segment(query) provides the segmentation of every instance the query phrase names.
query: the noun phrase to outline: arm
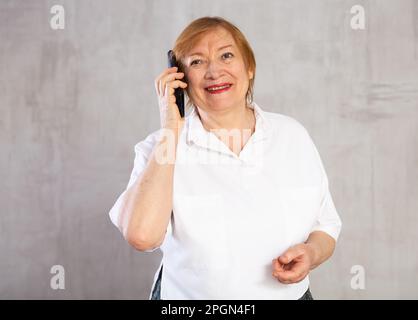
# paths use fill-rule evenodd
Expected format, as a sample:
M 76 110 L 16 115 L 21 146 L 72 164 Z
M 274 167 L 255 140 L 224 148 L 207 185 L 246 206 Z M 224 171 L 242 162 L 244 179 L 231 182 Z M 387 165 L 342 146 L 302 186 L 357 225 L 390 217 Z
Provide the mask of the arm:
M 136 181 L 126 192 L 121 209 L 121 213 L 118 220 L 119 227 L 128 243 L 138 250 L 143 251 L 149 250 L 160 245 L 164 238 L 171 215 L 172 207 L 173 181 L 174 167 L 179 130 L 175 129 L 163 128 L 156 144 L 153 149 L 146 167 Z M 163 159 L 164 154 L 168 154 L 168 159 Z
M 161 131 L 156 144 L 152 150 L 145 168 L 134 183 L 127 189 L 122 202 L 122 206 L 117 223 L 125 238 L 132 246 L 141 251 L 146 251 L 156 248 L 163 240 L 171 217 L 172 207 L 174 169 L 178 139 L 184 125 L 185 119 L 181 117 L 176 103 L 175 88 L 184 88 L 188 85 L 180 80 L 185 74 L 176 72 L 178 68 L 174 67 L 165 70 L 155 79 L 155 87 L 158 97 L 160 113 Z
M 316 222 L 311 230 L 307 239 L 304 243 L 298 244 L 290 248 L 279 257 L 273 260 L 273 276 L 283 283 L 293 283 L 301 281 L 307 276 L 309 272 L 327 260 L 333 254 L 335 247 L 341 228 L 341 221 L 337 212 L 330 193 L 328 179 L 319 153 L 315 145 L 308 132 L 303 128 L 302 132 L 303 136 L 303 142 L 301 142 L 306 153 L 310 155 L 309 160 L 317 164 L 321 178 L 321 195 L 320 204 L 316 216 Z
M 310 269 L 312 270 L 324 262 L 331 257 L 334 251 L 336 245 L 336 241 L 331 236 L 324 232 L 320 231 L 315 231 L 310 234 L 307 241 L 304 243 L 310 248 L 312 258 L 311 261 L 311 265 Z
M 296 283 L 302 281 L 309 273 L 312 270 L 327 260 L 334 252 L 336 241 L 331 236 L 324 232 L 320 231 L 314 231 L 309 236 L 306 242 L 294 246 L 290 248 L 279 257 L 273 260 L 273 276 L 279 281 L 286 284 Z

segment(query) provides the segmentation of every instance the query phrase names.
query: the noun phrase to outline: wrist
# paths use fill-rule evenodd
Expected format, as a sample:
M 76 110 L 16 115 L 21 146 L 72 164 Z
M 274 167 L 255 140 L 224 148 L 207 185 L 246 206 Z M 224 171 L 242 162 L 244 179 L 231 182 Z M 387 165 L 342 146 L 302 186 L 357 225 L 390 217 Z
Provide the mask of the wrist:
M 311 242 L 305 242 L 305 243 L 308 253 L 310 261 L 310 268 L 311 270 L 315 268 L 319 265 L 320 249 L 318 246 Z
M 163 122 L 161 127 L 163 128 L 180 131 L 183 127 L 186 119 L 182 118 L 177 120 L 171 120 Z

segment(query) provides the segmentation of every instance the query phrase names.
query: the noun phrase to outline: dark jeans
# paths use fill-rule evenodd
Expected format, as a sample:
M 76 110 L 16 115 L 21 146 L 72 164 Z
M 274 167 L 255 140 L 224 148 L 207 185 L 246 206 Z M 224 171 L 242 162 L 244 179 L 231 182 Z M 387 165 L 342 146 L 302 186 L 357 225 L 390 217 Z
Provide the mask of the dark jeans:
M 153 289 L 152 294 L 151 300 L 163 300 L 160 298 L 161 286 L 161 278 L 163 266 L 162 265 L 157 279 L 157 280 Z M 298 299 L 301 300 L 314 300 L 311 293 L 309 288 L 308 288 L 304 295 L 300 298 Z

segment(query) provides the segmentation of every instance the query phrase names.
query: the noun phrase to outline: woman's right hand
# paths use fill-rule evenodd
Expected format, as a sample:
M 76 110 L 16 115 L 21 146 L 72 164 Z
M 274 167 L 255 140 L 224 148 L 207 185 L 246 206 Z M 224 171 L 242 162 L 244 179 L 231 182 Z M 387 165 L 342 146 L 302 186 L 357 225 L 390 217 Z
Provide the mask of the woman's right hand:
M 181 117 L 178 107 L 176 103 L 176 99 L 174 93 L 176 88 L 180 88 L 184 89 L 187 87 L 187 83 L 177 79 L 181 79 L 184 77 L 184 73 L 180 72 L 177 72 L 178 67 L 172 67 L 164 70 L 155 80 L 155 88 L 158 96 L 158 100 L 160 113 L 161 128 L 181 129 L 184 124 L 184 118 Z

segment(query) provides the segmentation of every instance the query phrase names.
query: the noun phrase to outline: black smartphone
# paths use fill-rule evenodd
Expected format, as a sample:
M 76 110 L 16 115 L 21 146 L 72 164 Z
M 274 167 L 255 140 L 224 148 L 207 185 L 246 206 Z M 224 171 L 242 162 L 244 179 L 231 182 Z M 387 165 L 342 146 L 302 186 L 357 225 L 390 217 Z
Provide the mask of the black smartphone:
M 178 106 L 179 112 L 182 118 L 184 117 L 184 90 L 181 88 L 177 88 L 175 89 L 176 105 Z M 181 72 L 178 65 L 173 51 L 169 50 L 167 54 L 168 56 L 168 67 L 170 68 L 176 66 L 178 67 L 178 72 Z

